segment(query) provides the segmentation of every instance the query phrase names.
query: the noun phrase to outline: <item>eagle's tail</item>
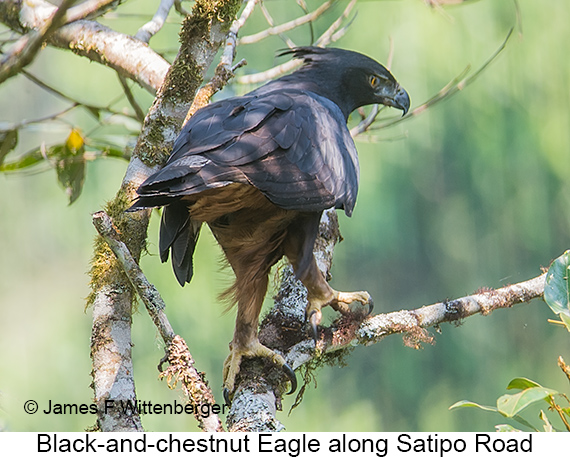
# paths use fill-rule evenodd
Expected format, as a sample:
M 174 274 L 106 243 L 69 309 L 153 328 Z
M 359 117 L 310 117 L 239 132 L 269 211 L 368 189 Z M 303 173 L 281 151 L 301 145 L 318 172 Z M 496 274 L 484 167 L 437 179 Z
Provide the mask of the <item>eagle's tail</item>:
M 164 207 L 160 227 L 160 236 L 159 247 L 161 262 L 167 262 L 170 250 L 172 254 L 172 266 L 177 279 L 181 286 L 190 281 L 193 275 L 193 256 L 202 223 L 191 219 L 188 210 L 187 204 L 178 200 Z

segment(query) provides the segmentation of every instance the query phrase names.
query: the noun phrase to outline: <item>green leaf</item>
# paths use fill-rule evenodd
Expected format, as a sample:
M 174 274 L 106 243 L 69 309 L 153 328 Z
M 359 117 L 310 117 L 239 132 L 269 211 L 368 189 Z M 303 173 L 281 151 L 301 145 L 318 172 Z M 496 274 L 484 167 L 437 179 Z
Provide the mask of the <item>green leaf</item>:
M 4 159 L 8 153 L 16 147 L 18 140 L 18 129 L 13 129 L 15 130 L 0 131 L 0 168 L 4 160 Z
M 558 392 L 547 388 L 541 387 L 531 387 L 513 395 L 502 395 L 497 401 L 497 410 L 505 416 L 513 418 L 515 416 L 526 407 L 534 403 L 548 399 L 550 395 L 554 395 Z
M 508 424 L 500 424 L 495 426 L 495 430 L 498 432 L 521 432 L 521 430 L 517 429 L 512 426 Z
M 20 156 L 18 160 L 0 165 L 0 171 L 7 172 L 11 172 L 20 170 L 37 164 L 44 161 L 46 157 L 50 156 L 52 147 L 49 149 L 45 155 L 42 152 L 41 148 L 36 148 Z
M 508 390 L 513 389 L 518 389 L 522 390 L 534 387 L 542 387 L 542 386 L 535 382 L 527 378 L 521 377 L 517 378 L 512 379 L 509 384 L 507 387 Z
M 73 129 L 70 134 L 65 143 L 59 150 L 59 156 L 56 161 L 56 166 L 57 176 L 59 181 L 65 189 L 69 197 L 69 204 L 72 204 L 79 196 L 83 187 L 85 176 L 85 172 L 84 141 L 78 130 Z
M 494 412 L 498 412 L 497 408 L 490 406 L 479 405 L 479 404 L 469 401 L 464 400 L 456 403 L 449 407 L 449 411 L 450 410 L 463 407 L 474 407 L 487 411 Z
M 523 425 L 534 431 L 538 432 L 539 430 L 537 429 L 531 424 L 527 421 L 521 416 L 520 415 L 516 415 L 511 418 Z
M 546 281 L 544 291 L 544 300 L 555 314 L 564 314 L 570 317 L 569 277 L 570 267 L 570 251 L 566 251 L 563 255 L 553 261 L 547 273 Z

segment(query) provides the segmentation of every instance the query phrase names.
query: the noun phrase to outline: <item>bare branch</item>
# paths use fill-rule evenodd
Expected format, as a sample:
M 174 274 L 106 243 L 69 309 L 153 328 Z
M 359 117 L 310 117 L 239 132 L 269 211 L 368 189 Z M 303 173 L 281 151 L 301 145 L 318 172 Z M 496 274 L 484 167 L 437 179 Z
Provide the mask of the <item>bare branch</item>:
M 558 364 L 561 369 L 568 379 L 569 383 L 570 381 L 570 366 L 566 364 L 562 356 L 559 356 L 558 360 Z
M 22 73 L 26 78 L 43 89 L 60 98 L 73 104 L 58 114 L 49 117 L 57 117 L 77 107 L 82 107 L 86 109 L 91 113 L 106 112 L 113 115 L 126 117 L 137 120 L 133 115 L 111 109 L 110 107 L 112 104 L 105 106 L 98 106 L 86 103 L 68 96 L 56 88 L 51 86 L 34 75 L 23 69 Z M 25 122 L 29 124 L 33 122 Z
M 32 30 L 18 40 L 13 46 L 12 51 L 2 58 L 0 62 L 0 83 L 17 74 L 26 66 L 32 62 L 43 43 L 58 27 L 65 23 L 65 18 L 66 12 L 76 0 L 64 0 L 59 8 L 54 8 L 53 12 L 44 22 L 40 28 Z
M 249 75 L 245 75 L 237 78 L 237 82 L 241 84 L 257 84 L 276 78 L 293 70 L 302 64 L 302 59 L 292 59 L 282 64 L 265 71 Z M 338 30 L 344 19 L 348 16 L 355 5 L 357 0 L 351 0 L 341 15 L 316 41 L 315 45 L 323 47 L 340 38 L 346 29 Z
M 172 150 L 172 146 L 193 98 L 227 33 L 240 5 L 239 0 L 220 0 L 216 2 L 197 0 L 194 5 L 192 15 L 184 18 L 180 36 L 181 46 L 175 60 L 165 76 L 156 85 L 160 88 L 154 102 L 147 115 L 121 186 L 115 197 L 107 206 L 107 212 L 121 233 L 129 233 L 125 241 L 134 259 L 138 260 L 145 245 L 150 212 L 124 213 L 136 196 L 136 189 L 145 179 L 162 165 Z M 130 346 L 130 327 L 132 307 L 135 297 L 135 291 L 123 272 L 122 268 L 105 241 L 99 235 L 96 239 L 91 272 L 91 293 L 87 303 L 93 305 L 94 316 L 99 313 L 99 308 L 112 310 L 102 319 L 94 320 L 93 333 L 95 338 L 100 327 L 112 326 L 114 321 L 128 322 L 128 328 L 113 337 L 128 340 Z M 135 397 L 132 369 L 126 382 L 129 387 L 128 392 L 109 391 L 98 384 L 98 372 L 103 371 L 117 374 L 121 364 L 111 360 L 102 360 L 107 364 L 101 364 L 100 355 L 113 341 L 102 341 L 92 349 L 95 401 L 98 405 L 109 399 L 120 398 L 125 395 Z M 104 431 L 113 431 L 113 423 L 105 417 L 98 417 L 98 423 Z M 132 39 L 139 46 L 148 47 L 139 41 Z M 107 293 L 114 290 L 121 293 Z
M 368 128 L 371 130 L 376 130 L 385 128 L 391 126 L 419 115 L 435 104 L 453 95 L 462 90 L 468 85 L 477 79 L 482 73 L 499 55 L 505 48 L 512 34 L 514 29 L 511 28 L 502 44 L 485 63 L 470 76 L 466 76 L 471 68 L 468 67 L 459 75 L 451 81 L 434 96 L 421 105 L 413 109 L 406 115 L 402 117 L 390 119 L 382 122 L 378 122 Z
M 241 76 L 236 79 L 238 83 L 243 84 L 256 84 L 260 83 L 276 78 L 285 74 L 293 70 L 298 67 L 302 64 L 302 59 L 293 59 L 282 64 L 265 71 L 253 74 Z
M 79 20 L 88 19 L 92 19 L 103 14 L 118 4 L 121 0 L 87 0 L 82 3 L 69 9 L 66 15 L 64 24 L 67 24 Z
M 147 43 L 149 42 L 151 37 L 155 35 L 163 26 L 170 11 L 174 3 L 174 0 L 161 0 L 157 11 L 151 20 L 142 26 L 136 33 L 135 38 Z
M 133 80 L 149 91 L 154 93 L 160 86 L 170 66 L 168 62 L 145 44 L 127 35 L 117 32 L 94 21 L 78 20 L 55 30 L 47 39 L 48 44 L 68 50 L 114 69 L 119 73 Z M 5 0 L 0 3 L 0 19 L 10 28 L 21 33 L 41 27 L 57 8 L 45 0 L 28 0 L 24 2 L 16 0 Z
M 335 21 L 331 25 L 317 40 L 315 44 L 317 46 L 324 47 L 331 43 L 336 41 L 344 35 L 346 28 L 339 30 L 342 23 L 349 15 L 352 10 L 356 4 L 357 0 L 351 0 L 339 18 Z
M 271 27 L 275 26 L 275 22 L 273 19 L 271 15 L 265 6 L 264 3 L 261 3 L 260 8 L 266 20 Z M 280 37 L 289 48 L 295 47 L 296 46 L 294 42 L 283 33 L 279 34 Z
M 180 15 L 184 16 L 184 17 L 189 15 L 190 14 L 182 5 L 182 0 L 175 0 L 174 5 L 175 9 Z
M 184 340 L 180 336 L 176 335 L 164 311 L 165 305 L 158 291 L 147 279 L 125 244 L 121 240 L 109 216 L 103 210 L 93 214 L 93 222 L 99 233 L 104 239 L 120 262 L 125 273 L 141 299 L 160 334 L 166 347 L 167 356 L 170 366 L 161 374 L 161 378 L 166 378 L 169 387 L 174 388 L 179 380 L 182 384 L 184 391 L 192 405 L 208 405 L 212 408 L 215 403 L 214 397 L 203 375 L 195 369 L 193 359 Z M 205 419 L 198 408 L 194 408 L 195 416 L 203 430 L 210 432 L 223 431 L 223 427 L 217 414 L 211 414 Z
M 235 57 L 235 53 L 237 44 L 237 35 L 240 29 L 245 23 L 253 11 L 254 7 L 259 0 L 248 0 L 240 18 L 235 20 L 229 30 L 223 53 L 214 75 L 211 80 L 198 91 L 191 106 L 186 115 L 184 123 L 186 123 L 198 110 L 206 105 L 214 94 L 223 88 L 234 75 L 235 70 L 246 64 L 244 59 L 234 66 L 232 64 Z
M 129 103 L 133 109 L 135 113 L 136 118 L 140 123 L 144 122 L 145 114 L 140 106 L 137 102 L 127 82 L 126 78 L 122 75 L 118 73 L 117 75 L 126 97 Z
M 250 44 L 258 42 L 270 36 L 278 35 L 284 33 L 307 23 L 315 20 L 322 15 L 325 11 L 329 9 L 333 2 L 329 0 L 321 5 L 321 6 L 311 13 L 305 15 L 283 24 L 269 28 L 260 32 L 240 38 L 238 42 L 240 45 L 245 44 Z
M 104 239 L 111 249 L 121 264 L 124 271 L 146 307 L 165 344 L 169 345 L 172 341 L 175 335 L 174 331 L 166 316 L 163 312 L 165 305 L 161 297 L 155 288 L 146 278 L 135 260 L 125 244 L 121 241 L 117 230 L 108 214 L 102 210 L 92 215 L 93 223 L 99 233 Z

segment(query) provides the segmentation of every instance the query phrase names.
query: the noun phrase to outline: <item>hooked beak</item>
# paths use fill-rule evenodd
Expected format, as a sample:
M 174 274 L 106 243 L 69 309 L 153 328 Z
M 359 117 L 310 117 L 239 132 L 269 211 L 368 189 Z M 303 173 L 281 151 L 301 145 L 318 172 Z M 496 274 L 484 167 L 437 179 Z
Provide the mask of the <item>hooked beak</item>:
M 409 110 L 410 106 L 410 99 L 408 93 L 401 87 L 400 86 L 394 98 L 395 103 L 395 107 L 402 110 L 403 111 L 403 115 L 401 116 L 405 116 Z
M 396 81 L 394 84 L 389 86 L 387 85 L 380 89 L 379 93 L 377 94 L 381 104 L 399 109 L 403 111 L 403 117 L 409 111 L 410 105 L 410 99 L 408 94 Z
M 410 99 L 408 94 L 401 86 L 397 85 L 395 92 L 393 96 L 388 98 L 384 103 L 386 105 L 391 106 L 395 108 L 403 110 L 403 117 L 409 111 L 410 105 Z

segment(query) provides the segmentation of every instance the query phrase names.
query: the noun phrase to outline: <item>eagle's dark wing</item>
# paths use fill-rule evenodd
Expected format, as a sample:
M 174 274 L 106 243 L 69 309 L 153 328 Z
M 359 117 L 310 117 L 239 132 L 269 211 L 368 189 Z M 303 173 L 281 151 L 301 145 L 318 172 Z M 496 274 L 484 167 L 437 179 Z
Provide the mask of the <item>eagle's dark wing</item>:
M 135 207 L 168 205 L 179 198 L 236 182 L 250 184 L 256 187 L 272 202 L 282 208 L 303 211 L 319 211 L 330 207 L 343 208 L 349 216 L 354 208 L 358 186 L 358 160 L 356 150 L 342 113 L 336 104 L 325 98 L 309 91 L 277 88 L 260 94 L 255 91 L 245 96 L 227 99 L 210 105 L 196 113 L 185 126 L 175 143 L 173 152 L 165 167 L 142 184 L 138 191 L 141 196 Z

